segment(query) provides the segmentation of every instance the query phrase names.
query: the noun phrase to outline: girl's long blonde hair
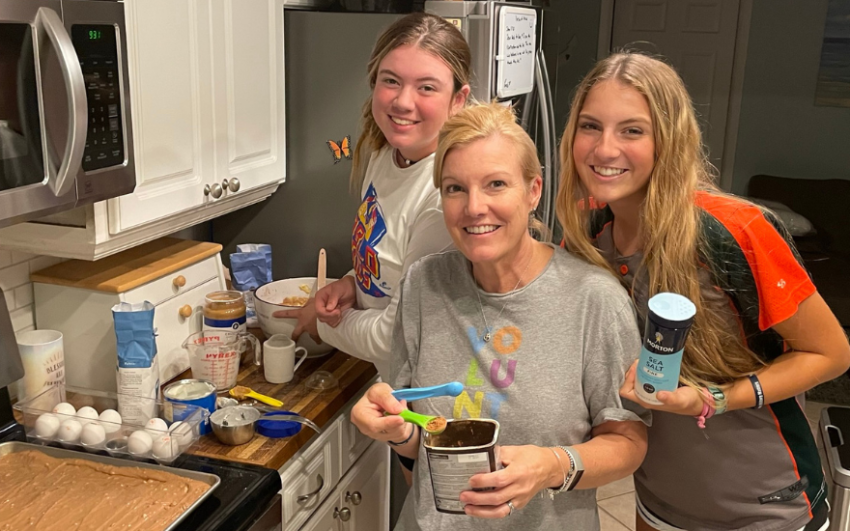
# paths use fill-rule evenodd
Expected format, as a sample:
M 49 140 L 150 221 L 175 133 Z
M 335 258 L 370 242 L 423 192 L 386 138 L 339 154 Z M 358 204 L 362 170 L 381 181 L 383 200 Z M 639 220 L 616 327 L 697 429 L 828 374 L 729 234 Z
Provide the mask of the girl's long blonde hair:
M 442 60 L 451 70 L 453 78 L 453 96 L 470 82 L 471 66 L 471 52 L 463 36 L 456 27 L 441 17 L 420 12 L 410 14 L 396 21 L 381 34 L 376 42 L 367 65 L 370 87 L 373 92 L 377 82 L 378 70 L 382 60 L 393 50 L 403 45 L 414 45 Z M 375 121 L 372 112 L 372 96 L 370 95 L 362 108 L 361 121 L 361 133 L 354 150 L 350 180 L 350 188 L 353 193 L 359 194 L 364 177 L 369 158 L 373 152 L 379 150 L 387 144 L 387 140 Z
M 494 103 L 473 105 L 462 110 L 446 121 L 440 132 L 435 158 L 433 180 L 435 188 L 442 190 L 443 168 L 446 156 L 452 148 L 469 144 L 475 141 L 499 135 L 509 141 L 516 151 L 512 154 L 518 158 L 523 180 L 528 191 L 535 178 L 541 176 L 542 171 L 537 149 L 528 134 L 516 121 L 513 109 Z M 529 230 L 544 239 L 548 237 L 548 230 L 534 215 L 532 210 L 529 220 Z M 505 154 L 506 158 L 511 156 L 510 152 Z
M 639 53 L 620 52 L 600 61 L 587 75 L 577 89 L 560 147 L 561 169 L 560 187 L 556 201 L 556 211 L 563 228 L 567 249 L 592 263 L 607 269 L 620 278 L 592 243 L 590 229 L 593 202 L 579 177 L 573 156 L 573 147 L 580 112 L 591 89 L 598 83 L 611 80 L 635 89 L 645 97 L 651 114 L 655 145 L 655 162 L 641 210 L 642 269 L 648 273 L 648 297 L 660 292 L 673 292 L 687 296 L 698 308 L 684 352 L 681 380 L 688 385 L 702 386 L 726 384 L 763 366 L 763 362 L 744 343 L 737 330 L 729 329 L 726 309 L 708 303 L 700 288 L 698 271 L 705 244 L 701 235 L 699 211 L 695 204 L 695 194 L 699 189 L 722 195 L 714 184 L 715 173 L 704 152 L 701 135 L 691 99 L 683 82 L 674 69 L 662 61 Z

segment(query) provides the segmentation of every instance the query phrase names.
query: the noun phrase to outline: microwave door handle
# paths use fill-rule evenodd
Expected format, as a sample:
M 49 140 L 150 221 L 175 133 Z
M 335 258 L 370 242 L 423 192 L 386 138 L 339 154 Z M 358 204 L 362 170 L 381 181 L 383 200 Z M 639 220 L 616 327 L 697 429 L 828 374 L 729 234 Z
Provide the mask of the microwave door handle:
M 38 9 L 37 20 L 41 22 L 48 36 L 56 50 L 66 88 L 69 113 L 69 129 L 63 159 L 54 179 L 47 182 L 56 197 L 67 194 L 75 185 L 76 174 L 80 169 L 86 142 L 87 112 L 87 102 L 83 74 L 72 42 L 58 14 L 52 9 L 42 7 Z

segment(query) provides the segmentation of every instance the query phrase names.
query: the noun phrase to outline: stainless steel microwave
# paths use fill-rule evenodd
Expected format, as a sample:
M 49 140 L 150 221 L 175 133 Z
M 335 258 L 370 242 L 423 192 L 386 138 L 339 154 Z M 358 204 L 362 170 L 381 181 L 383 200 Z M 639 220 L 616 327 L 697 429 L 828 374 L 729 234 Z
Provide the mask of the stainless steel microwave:
M 0 0 L 0 227 L 132 192 L 136 184 L 134 166 L 123 2 L 114 0 Z

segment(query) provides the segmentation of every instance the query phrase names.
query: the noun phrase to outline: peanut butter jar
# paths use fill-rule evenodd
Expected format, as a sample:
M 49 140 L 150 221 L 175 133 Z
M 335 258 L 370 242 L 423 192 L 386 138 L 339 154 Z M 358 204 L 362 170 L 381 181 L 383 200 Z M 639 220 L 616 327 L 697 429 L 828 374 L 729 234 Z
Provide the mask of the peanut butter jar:
M 237 333 L 245 333 L 247 329 L 246 320 L 247 310 L 245 301 L 242 293 L 238 291 L 218 291 L 209 293 L 206 297 L 203 312 L 204 330 L 224 330 Z

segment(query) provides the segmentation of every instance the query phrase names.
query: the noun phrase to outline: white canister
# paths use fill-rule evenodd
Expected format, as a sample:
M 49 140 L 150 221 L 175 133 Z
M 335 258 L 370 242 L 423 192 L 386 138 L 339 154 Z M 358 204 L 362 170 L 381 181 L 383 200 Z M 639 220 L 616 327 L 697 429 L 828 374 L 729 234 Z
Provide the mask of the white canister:
M 23 381 L 23 397 L 33 397 L 50 387 L 59 386 L 64 386 L 65 380 L 63 337 L 61 332 L 53 330 L 34 330 L 17 334 L 16 337 L 25 373 Z

